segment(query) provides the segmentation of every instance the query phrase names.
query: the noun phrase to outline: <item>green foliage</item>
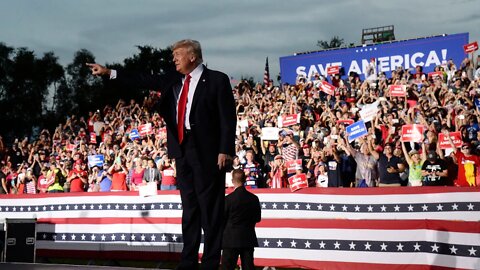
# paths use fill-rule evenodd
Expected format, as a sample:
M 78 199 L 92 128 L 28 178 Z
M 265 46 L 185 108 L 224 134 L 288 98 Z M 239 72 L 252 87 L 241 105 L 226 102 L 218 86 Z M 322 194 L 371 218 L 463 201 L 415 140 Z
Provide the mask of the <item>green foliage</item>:
M 325 49 L 338 48 L 345 44 L 345 43 L 344 39 L 337 36 L 335 36 L 328 42 L 329 41 L 319 40 L 317 42 L 317 46 L 321 48 L 321 49 Z
M 90 70 L 84 63 L 95 63 L 94 54 L 85 49 L 80 49 L 75 53 L 71 63 L 65 68 L 58 63 L 58 59 L 53 52 L 47 52 L 41 57 L 37 57 L 34 52 L 26 48 L 15 48 L 0 42 L 0 134 L 7 139 L 7 143 L 14 137 L 27 136 L 31 135 L 34 126 L 51 129 L 67 116 L 72 115 L 86 116 L 89 111 L 100 109 L 109 104 L 114 105 L 120 99 L 131 99 L 142 100 L 148 89 L 114 88 L 98 77 L 92 76 Z M 130 70 L 151 73 L 162 73 L 174 70 L 171 48 L 160 49 L 149 46 L 137 46 L 139 52 L 131 57 L 124 59 L 123 64 L 115 63 L 106 65 L 111 68 Z M 53 92 L 53 102 L 46 98 Z

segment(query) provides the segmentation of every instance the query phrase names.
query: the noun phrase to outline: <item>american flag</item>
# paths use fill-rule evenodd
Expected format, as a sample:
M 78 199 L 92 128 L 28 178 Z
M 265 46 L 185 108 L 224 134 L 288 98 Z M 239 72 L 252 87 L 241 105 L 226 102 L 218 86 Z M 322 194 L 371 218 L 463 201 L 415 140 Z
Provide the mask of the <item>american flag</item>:
M 268 56 L 266 59 L 264 74 L 263 80 L 264 82 L 264 86 L 267 87 L 268 87 L 270 83 L 269 67 L 268 60 Z
M 255 250 L 255 265 L 262 266 L 288 267 L 317 269 L 480 269 L 480 188 L 432 187 L 403 187 L 399 188 L 367 188 L 363 189 L 309 188 L 292 193 L 287 189 L 258 189 L 252 191 L 259 196 L 262 210 L 262 220 L 256 227 L 259 245 Z M 181 222 L 182 207 L 178 193 L 174 191 L 161 191 L 156 196 L 141 197 L 135 192 L 0 196 L 0 218 L 37 218 L 37 252 L 38 256 L 55 257 L 165 260 L 177 260 L 182 247 Z

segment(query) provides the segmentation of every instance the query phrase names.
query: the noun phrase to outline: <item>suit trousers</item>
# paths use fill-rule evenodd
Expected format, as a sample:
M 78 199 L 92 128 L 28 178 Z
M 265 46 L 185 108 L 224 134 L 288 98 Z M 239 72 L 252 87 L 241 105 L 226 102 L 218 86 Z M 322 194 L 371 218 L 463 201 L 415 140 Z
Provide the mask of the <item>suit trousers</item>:
M 218 270 L 221 256 L 221 248 L 223 233 L 223 214 L 225 201 L 225 175 L 214 163 L 206 169 L 191 133 L 186 131 L 182 145 L 182 149 L 183 153 L 182 157 L 176 159 L 177 173 L 177 185 L 180 191 L 183 209 L 182 220 L 183 248 L 180 263 L 176 269 L 198 269 L 198 252 L 201 241 L 201 231 L 203 228 L 204 234 L 204 244 L 201 269 Z
M 242 270 L 255 270 L 254 263 L 254 258 L 253 256 L 254 252 L 254 248 L 224 248 L 222 256 L 222 270 L 234 270 L 237 265 L 238 258 L 240 255 Z

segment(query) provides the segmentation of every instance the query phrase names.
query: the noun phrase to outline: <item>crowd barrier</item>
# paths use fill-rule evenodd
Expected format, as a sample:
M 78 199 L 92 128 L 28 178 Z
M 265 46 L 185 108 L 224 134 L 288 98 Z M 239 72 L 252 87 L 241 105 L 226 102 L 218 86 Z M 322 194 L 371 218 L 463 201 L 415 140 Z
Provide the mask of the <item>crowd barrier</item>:
M 480 269 L 480 188 L 434 187 L 402 187 L 398 188 L 308 188 L 293 193 L 286 189 L 257 189 L 252 191 L 260 197 L 262 212 L 262 220 L 256 227 L 259 245 L 255 250 L 255 265 L 266 266 L 321 269 Z M 82 193 L 22 195 L 0 195 L 0 219 L 37 219 L 36 247 L 38 257 L 52 257 L 151 260 L 178 260 L 182 246 L 181 223 L 182 207 L 178 191 L 159 191 L 156 196 L 140 197 L 137 192 Z

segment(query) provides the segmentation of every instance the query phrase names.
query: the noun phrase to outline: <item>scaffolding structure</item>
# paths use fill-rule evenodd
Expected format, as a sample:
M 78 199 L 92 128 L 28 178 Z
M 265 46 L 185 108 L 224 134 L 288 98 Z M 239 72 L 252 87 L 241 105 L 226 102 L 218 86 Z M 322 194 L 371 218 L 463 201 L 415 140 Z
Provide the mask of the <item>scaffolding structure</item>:
M 362 38 L 361 43 L 364 44 L 371 44 L 388 41 L 393 41 L 395 40 L 394 29 L 394 25 L 390 25 L 388 26 L 384 26 L 371 28 L 367 28 L 362 30 Z

